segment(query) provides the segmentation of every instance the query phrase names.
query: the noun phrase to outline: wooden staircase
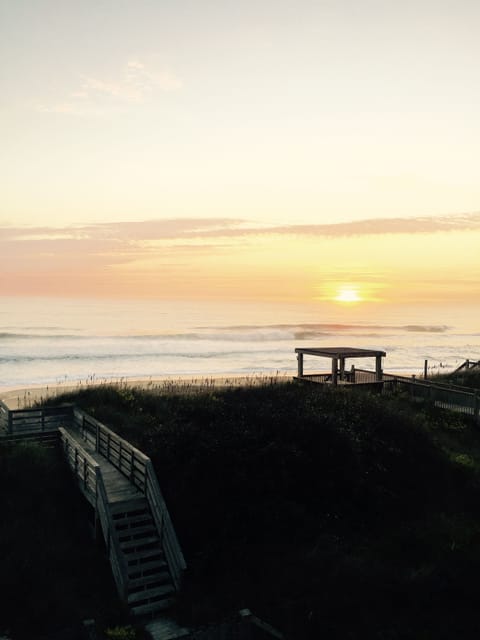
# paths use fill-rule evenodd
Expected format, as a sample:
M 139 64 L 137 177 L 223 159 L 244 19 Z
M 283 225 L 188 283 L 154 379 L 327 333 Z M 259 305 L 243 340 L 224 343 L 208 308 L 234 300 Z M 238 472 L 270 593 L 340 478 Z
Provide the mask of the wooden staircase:
M 133 615 L 142 615 L 154 613 L 170 607 L 174 601 L 175 589 L 162 548 L 161 539 L 156 527 L 146 499 L 142 498 L 114 504 L 111 509 L 112 516 L 121 551 L 124 556 L 127 569 L 127 603 Z
M 65 456 L 80 489 L 95 510 L 96 533 L 102 532 L 116 585 L 121 599 L 134 616 L 151 617 L 171 607 L 180 588 L 183 572 L 186 566 L 150 459 L 116 434 L 84 412 L 74 409 L 72 423 L 59 429 L 60 438 Z

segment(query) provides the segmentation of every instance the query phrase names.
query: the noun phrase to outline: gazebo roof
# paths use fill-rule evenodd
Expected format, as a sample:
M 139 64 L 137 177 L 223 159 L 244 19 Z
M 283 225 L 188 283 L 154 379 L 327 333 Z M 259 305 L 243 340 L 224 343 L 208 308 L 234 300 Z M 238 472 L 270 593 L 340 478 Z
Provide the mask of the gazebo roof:
M 348 347 L 322 347 L 318 348 L 309 347 L 305 348 L 295 348 L 296 353 L 306 354 L 330 358 L 338 358 L 336 359 L 352 357 L 354 358 L 369 357 L 381 357 L 386 356 L 386 352 L 379 350 L 364 349 Z

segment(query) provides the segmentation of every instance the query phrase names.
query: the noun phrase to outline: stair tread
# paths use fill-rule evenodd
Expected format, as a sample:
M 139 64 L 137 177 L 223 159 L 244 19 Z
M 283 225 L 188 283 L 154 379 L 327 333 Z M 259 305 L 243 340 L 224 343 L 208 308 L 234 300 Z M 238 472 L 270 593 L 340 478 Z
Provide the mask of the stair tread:
M 124 541 L 120 541 L 120 547 L 124 553 L 135 549 L 141 549 L 142 547 L 155 545 L 161 546 L 161 542 L 159 537 L 156 535 L 154 536 L 150 536 L 143 538 L 136 539 Z
M 128 528 L 117 531 L 120 542 L 135 539 L 142 539 L 142 537 L 148 537 L 147 533 L 148 534 L 158 536 L 156 529 L 153 525 L 147 525 L 142 527 Z
M 166 562 L 162 559 L 159 559 L 148 562 L 145 562 L 140 564 L 136 564 L 128 567 L 128 575 L 130 580 L 134 580 L 140 577 L 145 575 L 146 573 L 154 575 L 154 573 L 159 573 L 163 571 L 168 569 Z
M 157 556 L 160 561 L 164 556 L 163 551 L 161 547 L 156 548 L 143 549 L 131 554 L 127 555 L 127 562 L 129 567 L 133 566 L 132 562 L 133 563 L 138 564 L 138 563 L 143 564 L 139 561 L 143 560 L 147 561 L 148 558 L 157 558 Z
M 171 583 L 171 578 L 169 572 L 165 566 L 165 570 L 161 572 L 152 575 L 131 579 L 128 582 L 128 590 L 131 591 L 140 587 L 158 583 L 158 586 L 169 583 Z
M 150 525 L 155 526 L 154 521 L 150 513 L 146 513 L 141 515 L 129 518 L 119 519 L 115 520 L 115 528 L 119 531 L 123 531 L 134 530 L 139 527 Z
M 133 616 L 141 616 L 150 614 L 165 610 L 170 608 L 175 602 L 174 598 L 165 598 L 165 599 L 153 603 L 143 604 L 145 605 L 132 606 L 130 610 Z
M 120 514 L 125 514 L 138 512 L 138 515 L 144 511 L 149 511 L 148 501 L 143 497 L 141 498 L 137 498 L 130 500 L 124 500 L 110 503 L 110 507 L 111 513 L 115 515 Z
M 164 597 L 170 595 L 175 591 L 174 587 L 170 584 L 164 585 L 128 594 L 127 600 L 129 604 L 134 604 L 137 602 L 145 602 L 153 600 L 159 600 Z

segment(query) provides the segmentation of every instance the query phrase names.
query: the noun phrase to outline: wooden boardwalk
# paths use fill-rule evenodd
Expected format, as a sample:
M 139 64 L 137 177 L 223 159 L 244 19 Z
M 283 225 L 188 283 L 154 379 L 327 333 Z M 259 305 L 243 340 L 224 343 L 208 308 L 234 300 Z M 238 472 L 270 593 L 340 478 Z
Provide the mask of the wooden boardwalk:
M 186 565 L 150 459 L 107 427 L 82 411 L 72 407 L 72 419 L 69 425 L 58 428 L 63 451 L 80 489 L 95 510 L 95 529 L 102 532 L 119 595 L 132 614 L 137 616 L 154 615 L 170 607 L 181 585 L 182 575 Z
M 154 616 L 171 606 L 180 587 L 186 565 L 150 459 L 144 454 L 104 425 L 72 405 L 51 408 L 11 410 L 0 402 L 0 429 L 3 441 L 11 443 L 22 441 L 60 442 L 62 451 L 80 490 L 93 509 L 96 536 L 102 536 L 120 598 L 134 616 Z

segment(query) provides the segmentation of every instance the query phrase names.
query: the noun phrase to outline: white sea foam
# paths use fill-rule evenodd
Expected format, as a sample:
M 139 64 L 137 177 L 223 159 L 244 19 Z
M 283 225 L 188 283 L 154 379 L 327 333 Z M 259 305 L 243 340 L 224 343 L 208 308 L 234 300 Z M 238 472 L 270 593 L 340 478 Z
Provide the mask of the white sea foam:
M 187 375 L 203 376 L 229 374 L 245 375 L 257 373 L 294 373 L 296 369 L 295 346 L 354 346 L 387 351 L 384 370 L 419 374 L 427 358 L 431 371 L 449 370 L 468 358 L 480 360 L 480 338 L 475 307 L 467 312 L 414 308 L 382 312 L 381 321 L 372 322 L 357 308 L 345 309 L 315 305 L 263 305 L 161 302 L 54 300 L 3 298 L 0 313 L 0 387 L 73 382 L 95 377 L 101 379 Z M 306 358 L 306 369 L 316 370 L 327 367 L 328 363 Z

